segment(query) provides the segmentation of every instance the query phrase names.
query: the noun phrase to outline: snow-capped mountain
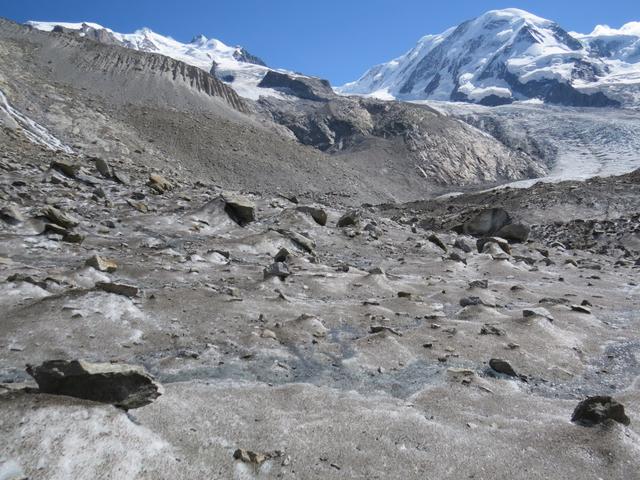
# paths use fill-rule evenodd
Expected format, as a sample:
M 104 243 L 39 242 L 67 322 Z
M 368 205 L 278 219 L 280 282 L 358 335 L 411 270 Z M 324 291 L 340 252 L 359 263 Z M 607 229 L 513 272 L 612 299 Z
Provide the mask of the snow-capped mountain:
M 360 78 L 337 89 L 340 93 L 368 95 L 383 98 L 409 100 L 441 100 L 464 101 L 489 105 L 507 104 L 517 100 L 539 99 L 549 103 L 580 106 L 611 106 L 640 104 L 640 22 L 630 23 L 618 30 L 601 25 L 588 35 L 567 32 L 556 23 L 518 9 L 492 10 L 479 17 L 451 28 L 441 34 L 424 36 L 410 52 L 389 62 L 373 67 Z
M 270 68 L 260 59 L 239 46 L 231 47 L 216 39 L 209 39 L 202 35 L 195 36 L 189 43 L 183 43 L 144 28 L 130 34 L 119 33 L 95 23 L 76 23 L 28 21 L 29 25 L 42 31 L 71 31 L 81 36 L 105 43 L 117 44 L 131 49 L 161 54 L 197 67 L 213 74 L 234 88 L 239 95 L 246 98 L 257 99 L 260 95 L 281 96 L 281 92 L 275 89 L 258 87 L 258 85 L 269 71 L 276 71 L 294 75 L 290 72 Z

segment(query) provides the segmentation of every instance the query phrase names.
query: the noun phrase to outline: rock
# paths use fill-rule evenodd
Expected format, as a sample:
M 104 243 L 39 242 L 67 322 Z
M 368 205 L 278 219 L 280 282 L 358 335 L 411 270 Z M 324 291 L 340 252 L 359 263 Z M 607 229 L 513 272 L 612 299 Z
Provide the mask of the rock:
M 106 178 L 107 179 L 111 179 L 112 177 L 111 170 L 107 161 L 101 158 L 96 158 L 95 160 L 95 164 L 96 168 L 102 177 Z
M 114 169 L 112 169 L 112 174 L 111 174 L 114 180 L 123 185 L 129 185 L 130 181 L 129 177 L 124 172 Z
M 450 260 L 462 263 L 466 265 L 467 265 L 467 259 L 461 255 L 456 252 L 452 252 L 447 258 Z
M 384 270 L 380 267 L 373 267 L 367 272 L 371 275 L 385 275 L 385 274 Z
M 241 226 L 244 226 L 251 222 L 255 221 L 255 204 L 247 198 L 239 195 L 232 195 L 228 194 L 222 196 L 225 204 L 225 211 L 231 219 Z
M 164 177 L 158 174 L 151 174 L 148 181 L 147 185 L 157 192 L 161 194 L 173 189 L 173 184 Z
M 483 289 L 487 289 L 488 287 L 488 282 L 487 278 L 482 280 L 475 280 L 470 282 L 469 284 L 469 288 L 472 289 L 476 288 Z
M 460 306 L 463 307 L 471 306 L 482 305 L 489 307 L 495 307 L 495 303 L 491 295 L 488 295 L 484 293 L 481 295 L 485 298 L 479 296 L 475 296 L 463 297 L 459 302 Z
M 263 274 L 265 280 L 270 278 L 277 277 L 284 281 L 287 277 L 291 274 L 287 266 L 284 262 L 275 262 L 263 270 Z
M 317 207 L 309 206 L 299 206 L 295 208 L 298 211 L 310 215 L 319 226 L 325 226 L 327 222 L 327 214 L 325 210 L 321 208 Z
M 581 305 L 571 305 L 571 310 L 579 313 L 590 314 L 591 314 L 591 310 L 585 306 Z
M 468 253 L 472 252 L 472 247 L 465 239 L 461 238 L 457 238 L 454 243 L 454 248 L 460 249 L 466 253 Z
M 489 324 L 485 324 L 481 327 L 480 334 L 483 335 L 489 335 L 502 336 L 507 335 L 505 331 L 499 328 L 494 325 Z
M 514 377 L 518 377 L 518 375 L 512 367 L 507 361 L 500 359 L 491 359 L 489 362 L 489 366 L 495 371 L 499 373 Z
M 91 257 L 85 261 L 85 265 L 93 268 L 99 271 L 111 273 L 115 272 L 117 268 L 117 264 L 113 261 L 102 257 L 96 254 Z
M 50 165 L 52 169 L 56 170 L 71 178 L 75 178 L 81 169 L 80 165 L 72 161 L 63 159 L 52 161 Z
M 353 210 L 348 212 L 341 216 L 337 223 L 337 227 L 342 228 L 342 227 L 353 226 L 357 225 L 360 221 L 360 217 L 357 211 Z
M 530 227 L 526 225 L 518 223 L 519 224 L 512 224 L 506 225 L 500 229 L 495 233 L 495 236 L 502 238 L 515 243 L 523 243 L 527 241 L 530 233 Z
M 149 209 L 147 205 L 143 202 L 138 202 L 127 198 L 126 202 L 132 207 L 138 211 L 142 213 L 148 213 Z
M 111 282 L 97 282 L 94 286 L 98 289 L 106 292 L 120 295 L 130 297 L 134 297 L 138 295 L 140 291 L 138 287 L 121 283 Z
M 233 454 L 233 458 L 242 462 L 256 465 L 260 465 L 270 458 L 270 455 L 266 454 L 258 453 L 250 450 L 240 449 L 236 449 Z
M 283 247 L 278 251 L 274 257 L 274 261 L 277 262 L 285 262 L 291 258 L 292 256 L 291 252 L 286 248 Z
M 402 333 L 398 332 L 398 331 L 391 327 L 383 326 L 371 326 L 369 331 L 371 332 L 369 333 L 378 333 L 386 331 L 393 334 L 398 336 L 402 336 Z
M 290 230 L 282 229 L 276 229 L 277 232 L 293 241 L 295 244 L 303 250 L 309 253 L 313 253 L 316 246 L 316 244 L 314 240 L 306 236 Z
M 37 382 L 41 392 L 50 394 L 63 395 L 110 404 L 126 409 L 138 408 L 150 403 L 163 393 L 162 387 L 140 366 L 122 364 L 100 363 L 91 363 L 81 360 L 52 360 L 47 361 L 36 367 L 28 365 L 26 370 Z
M 79 221 L 73 217 L 63 212 L 52 206 L 47 206 L 42 214 L 55 224 L 65 228 L 66 229 L 72 228 L 79 225 Z
M 448 250 L 446 246 L 442 240 L 436 235 L 432 234 L 426 239 L 437 246 L 441 249 L 446 253 Z
M 630 418 L 625 414 L 624 406 L 609 396 L 594 396 L 587 398 L 579 403 L 572 414 L 571 421 L 583 426 L 589 427 L 611 420 L 615 421 L 624 425 L 630 425 Z
M 20 212 L 15 206 L 11 205 L 7 205 L 0 209 L 0 219 L 6 223 L 10 225 L 17 225 L 24 222 L 24 218 Z
M 81 244 L 84 240 L 85 239 L 84 235 L 74 232 L 68 232 L 63 235 L 63 241 L 68 243 L 72 243 Z
M 463 233 L 475 236 L 487 236 L 495 234 L 499 230 L 506 225 L 510 224 L 511 220 L 509 215 L 503 208 L 492 208 L 483 211 L 463 224 L 461 229 Z
M 553 322 L 554 318 L 551 314 L 547 309 L 540 307 L 535 308 L 528 308 L 523 310 L 523 319 L 527 319 L 538 316 L 546 319 L 551 322 Z
M 486 247 L 493 243 L 497 245 L 505 254 L 511 255 L 511 248 L 509 244 L 506 240 L 499 237 L 486 237 L 477 240 L 476 245 L 479 253 L 493 253 Z

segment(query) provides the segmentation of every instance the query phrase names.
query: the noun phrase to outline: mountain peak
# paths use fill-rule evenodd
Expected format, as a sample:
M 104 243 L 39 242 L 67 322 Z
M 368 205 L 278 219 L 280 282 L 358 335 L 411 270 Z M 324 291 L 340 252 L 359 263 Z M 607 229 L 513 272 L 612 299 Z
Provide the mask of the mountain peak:
M 415 47 L 404 55 L 384 64 L 373 67 L 358 80 L 347 84 L 337 90 L 341 93 L 367 95 L 386 99 L 459 101 L 495 105 L 534 99 L 548 102 L 578 106 L 619 106 L 619 84 L 640 83 L 640 42 L 628 35 L 640 31 L 640 23 L 632 22 L 618 30 L 602 27 L 597 28 L 595 34 L 626 35 L 625 39 L 610 39 L 570 34 L 554 22 L 520 9 L 509 8 L 500 10 L 492 10 L 452 28 L 441 34 L 422 37 Z

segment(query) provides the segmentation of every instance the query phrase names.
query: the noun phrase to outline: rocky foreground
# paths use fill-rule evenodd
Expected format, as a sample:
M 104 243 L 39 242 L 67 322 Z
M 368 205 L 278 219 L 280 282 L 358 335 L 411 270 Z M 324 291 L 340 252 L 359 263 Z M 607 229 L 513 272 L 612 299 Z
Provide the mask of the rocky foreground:
M 336 203 L 319 204 L 313 199 L 231 192 L 191 178 L 88 158 L 74 158 L 22 144 L 23 156 L 6 153 L 0 160 L 0 293 L 0 478 L 59 479 L 345 478 L 382 479 L 640 479 L 640 303 L 639 172 L 620 177 L 502 190 L 404 205 L 348 207 Z

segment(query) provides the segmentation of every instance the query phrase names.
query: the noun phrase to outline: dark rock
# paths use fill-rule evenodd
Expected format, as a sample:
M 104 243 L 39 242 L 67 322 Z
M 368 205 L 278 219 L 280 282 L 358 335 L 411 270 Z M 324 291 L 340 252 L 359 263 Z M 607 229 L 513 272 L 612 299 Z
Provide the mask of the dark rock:
M 502 238 L 515 243 L 523 243 L 527 241 L 530 233 L 530 227 L 526 225 L 522 224 L 510 224 L 503 227 L 496 232 L 495 236 Z
M 474 288 L 487 289 L 488 287 L 488 280 L 484 279 L 482 280 L 475 280 L 470 282 L 469 284 L 469 288 L 473 289 Z
M 51 222 L 67 229 L 72 228 L 78 225 L 79 221 L 73 217 L 63 212 L 52 206 L 48 206 L 43 212 L 44 216 L 48 218 Z
M 546 319 L 551 322 L 553 322 L 554 318 L 549 311 L 541 307 L 536 308 L 529 308 L 523 310 L 523 318 L 527 319 L 532 318 L 538 316 Z
M 489 324 L 485 324 L 481 327 L 480 334 L 483 335 L 491 335 L 502 336 L 506 335 L 506 332 L 498 327 L 494 325 Z
M 327 222 L 327 214 L 325 210 L 321 208 L 317 207 L 309 206 L 300 206 L 295 208 L 296 210 L 307 214 L 311 216 L 318 225 L 325 226 Z
M 287 277 L 291 274 L 286 264 L 282 262 L 275 262 L 263 270 L 263 274 L 265 280 L 270 278 L 277 277 L 284 281 Z
M 106 292 L 120 295 L 130 297 L 134 297 L 138 295 L 140 291 L 138 287 L 121 283 L 111 282 L 97 282 L 94 286 L 98 289 Z
M 571 310 L 580 313 L 587 314 L 591 314 L 591 310 L 585 306 L 581 305 L 571 305 Z
M 285 262 L 292 256 L 290 251 L 287 249 L 283 247 L 278 251 L 274 257 L 274 261 L 277 262 Z
M 223 198 L 225 205 L 225 211 L 231 219 L 241 226 L 244 226 L 249 223 L 255 221 L 255 204 L 246 198 L 238 195 L 224 195 Z
M 74 179 L 80 170 L 80 165 L 76 163 L 69 160 L 62 159 L 60 160 L 55 160 L 51 162 L 51 168 L 57 170 L 67 176 Z
M 359 212 L 355 211 L 350 211 L 341 216 L 336 225 L 340 228 L 350 226 L 354 226 L 358 224 L 360 220 Z
M 440 248 L 446 253 L 448 250 L 446 246 L 442 240 L 436 235 L 432 234 L 426 239 Z
M 0 210 L 0 219 L 6 223 L 12 225 L 17 225 L 24 222 L 24 218 L 17 208 L 13 205 L 3 206 Z
M 571 421 L 583 426 L 590 427 L 604 422 L 611 419 L 624 425 L 630 425 L 630 419 L 625 413 L 624 406 L 613 399 L 609 396 L 593 396 L 581 401 L 577 406 L 572 414 Z
M 53 360 L 45 362 L 38 366 L 27 366 L 27 371 L 37 382 L 41 392 L 45 393 L 75 397 L 99 402 L 112 404 L 125 409 L 139 408 L 150 403 L 163 393 L 162 388 L 142 367 L 122 364 L 100 363 L 91 363 L 80 360 Z
M 327 80 L 311 77 L 293 75 L 270 70 L 266 74 L 258 85 L 258 87 L 275 89 L 287 94 L 303 99 L 318 101 L 330 99 L 336 95 Z
M 454 243 L 454 248 L 460 249 L 466 253 L 470 253 L 472 250 L 472 246 L 468 244 L 466 240 L 462 238 L 457 238 Z
M 117 264 L 113 261 L 102 257 L 96 254 L 91 257 L 85 261 L 85 265 L 93 268 L 99 271 L 103 272 L 114 273 L 117 269 Z
M 507 361 L 500 359 L 491 359 L 489 362 L 489 366 L 495 371 L 499 373 L 514 377 L 518 377 L 518 375 L 513 368 Z
M 96 158 L 95 160 L 95 164 L 96 168 L 102 177 L 108 179 L 112 178 L 111 170 L 107 161 L 101 158 Z
M 467 259 L 458 253 L 456 252 L 452 252 L 447 258 L 451 260 L 456 261 L 462 263 L 466 265 L 467 263 Z

